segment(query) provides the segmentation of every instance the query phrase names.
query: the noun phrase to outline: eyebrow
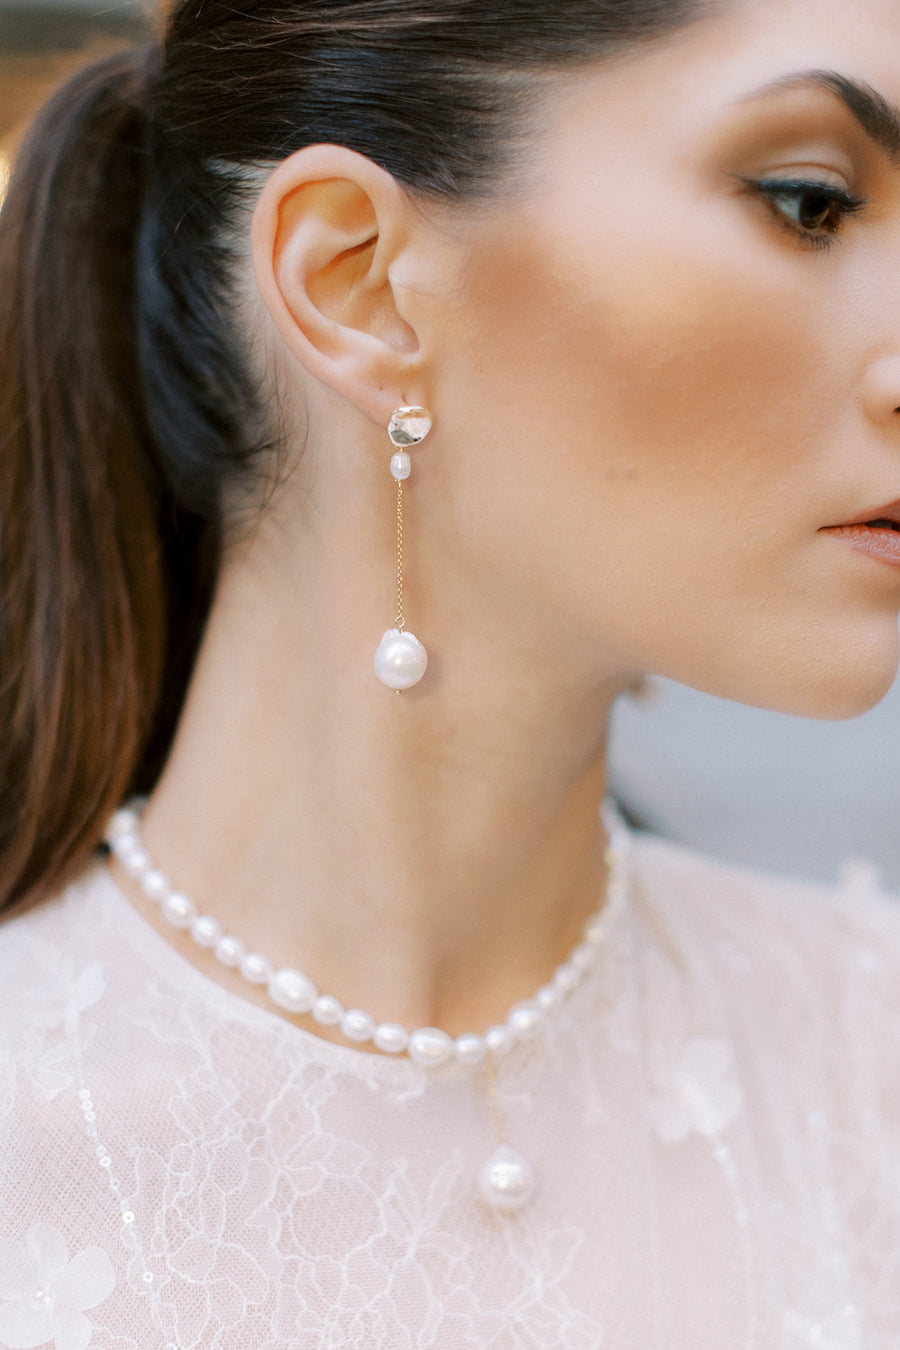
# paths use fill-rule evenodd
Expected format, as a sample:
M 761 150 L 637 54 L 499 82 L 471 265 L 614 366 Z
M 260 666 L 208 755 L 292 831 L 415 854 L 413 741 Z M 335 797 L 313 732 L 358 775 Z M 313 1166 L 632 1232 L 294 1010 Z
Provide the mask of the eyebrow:
M 885 151 L 892 160 L 900 159 L 900 111 L 877 91 L 866 83 L 854 80 L 837 72 L 826 70 L 809 70 L 780 77 L 745 97 L 741 102 L 751 101 L 789 90 L 807 88 L 824 89 L 839 99 L 873 142 Z

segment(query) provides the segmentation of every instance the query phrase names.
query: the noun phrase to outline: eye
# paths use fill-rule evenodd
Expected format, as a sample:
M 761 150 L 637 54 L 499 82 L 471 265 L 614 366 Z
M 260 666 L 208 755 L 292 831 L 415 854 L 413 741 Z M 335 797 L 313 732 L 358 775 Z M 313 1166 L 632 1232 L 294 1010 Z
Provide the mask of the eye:
M 852 195 L 844 189 L 831 184 L 802 180 L 774 179 L 749 180 L 748 186 L 765 198 L 780 221 L 803 241 L 822 247 L 828 247 L 840 231 L 847 217 L 862 210 L 866 204 L 865 200 Z

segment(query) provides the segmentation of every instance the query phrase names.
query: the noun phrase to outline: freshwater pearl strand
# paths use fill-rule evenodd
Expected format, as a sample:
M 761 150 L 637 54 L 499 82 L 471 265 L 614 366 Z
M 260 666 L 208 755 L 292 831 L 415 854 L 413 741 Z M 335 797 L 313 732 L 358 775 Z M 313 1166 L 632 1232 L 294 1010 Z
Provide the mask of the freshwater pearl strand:
M 507 1054 L 517 1044 L 535 1039 L 545 1028 L 549 1013 L 576 990 L 595 965 L 610 924 L 625 901 L 626 883 L 623 861 L 629 835 L 611 803 L 604 803 L 603 818 L 609 841 L 605 854 L 609 883 L 602 903 L 585 924 L 582 938 L 534 996 L 513 1006 L 504 1022 L 493 1025 L 482 1034 L 468 1033 L 455 1037 L 436 1027 L 421 1027 L 410 1032 L 398 1023 L 380 1022 L 360 1008 L 346 1009 L 337 997 L 320 991 L 307 975 L 294 967 L 276 969 L 267 957 L 248 948 L 242 939 L 225 931 L 219 919 L 199 911 L 192 899 L 174 889 L 167 875 L 155 865 L 140 835 L 140 805 L 136 800 L 113 814 L 104 839 L 113 855 L 173 928 L 187 932 L 198 946 L 211 951 L 221 964 L 236 971 L 251 985 L 265 987 L 271 1000 L 281 1009 L 295 1015 L 310 1015 L 320 1025 L 339 1028 L 342 1035 L 356 1046 L 371 1042 L 381 1051 L 395 1055 L 406 1054 L 417 1063 L 432 1069 L 453 1060 L 464 1065 L 478 1065 L 489 1055 L 495 1059 Z

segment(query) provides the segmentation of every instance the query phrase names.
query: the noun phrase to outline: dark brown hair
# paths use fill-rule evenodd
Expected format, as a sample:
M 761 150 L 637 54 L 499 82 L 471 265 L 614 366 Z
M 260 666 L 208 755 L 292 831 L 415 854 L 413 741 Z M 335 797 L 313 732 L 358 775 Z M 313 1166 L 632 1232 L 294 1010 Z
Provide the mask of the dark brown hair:
M 538 74 L 616 54 L 634 44 L 659 39 L 697 16 L 700 0 L 308 0 L 292 3 L 186 0 L 173 8 L 163 42 L 108 59 L 76 76 L 44 109 L 21 150 L 0 224 L 0 908 L 40 895 L 83 866 L 111 811 L 127 793 L 151 789 L 168 751 L 210 604 L 222 544 L 224 488 L 265 462 L 267 420 L 230 328 L 230 230 L 247 207 L 253 174 L 307 144 L 335 141 L 372 158 L 413 193 L 472 199 L 490 194 L 506 165 Z

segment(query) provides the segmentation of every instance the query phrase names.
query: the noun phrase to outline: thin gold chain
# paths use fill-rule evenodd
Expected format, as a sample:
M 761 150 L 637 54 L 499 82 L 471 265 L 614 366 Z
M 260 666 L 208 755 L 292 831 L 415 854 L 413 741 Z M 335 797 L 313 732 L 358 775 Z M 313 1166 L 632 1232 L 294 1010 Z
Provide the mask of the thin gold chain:
M 397 613 L 395 627 L 402 632 L 405 626 L 404 611 L 403 562 L 403 487 L 402 480 L 397 479 L 396 523 L 397 527 Z

